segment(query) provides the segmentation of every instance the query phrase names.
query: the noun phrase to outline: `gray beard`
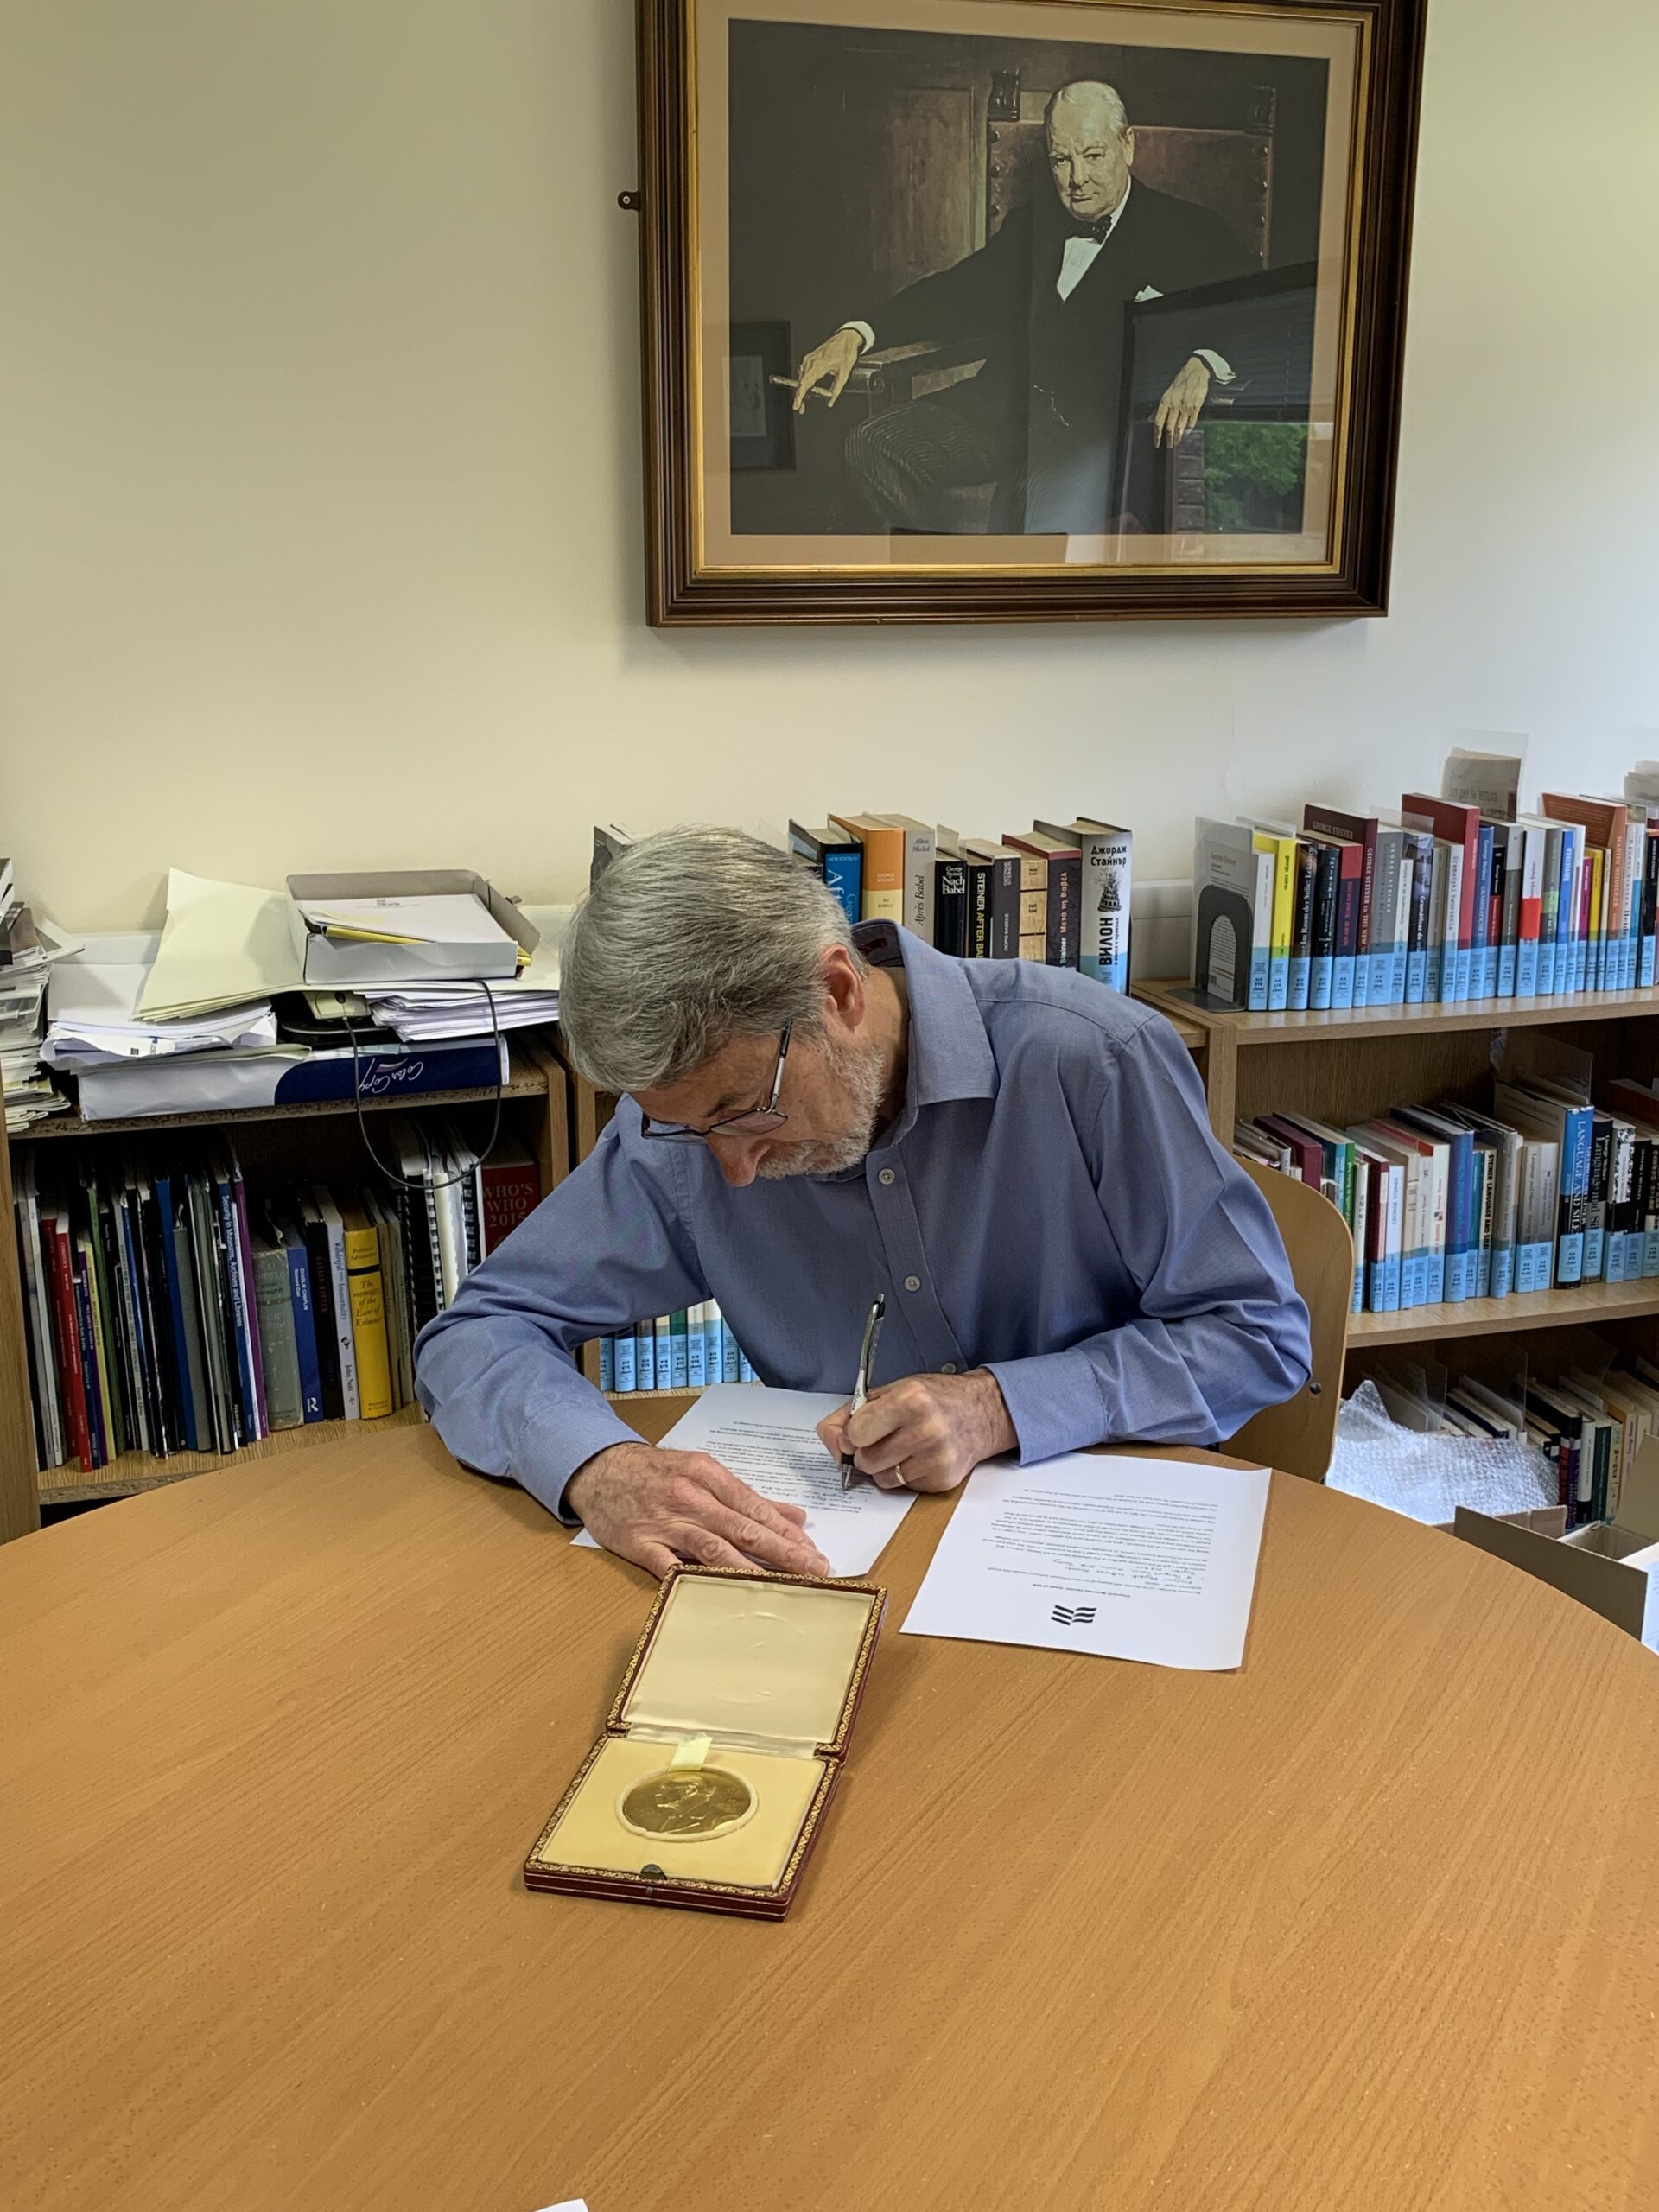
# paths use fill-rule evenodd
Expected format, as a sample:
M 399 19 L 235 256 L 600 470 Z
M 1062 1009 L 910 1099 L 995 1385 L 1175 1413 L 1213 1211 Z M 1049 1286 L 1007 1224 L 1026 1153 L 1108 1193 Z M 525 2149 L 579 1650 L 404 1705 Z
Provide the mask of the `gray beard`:
M 784 1179 L 801 1175 L 824 1176 L 855 1166 L 868 1156 L 880 1116 L 885 1081 L 877 1049 L 826 1045 L 824 1052 L 832 1073 L 841 1080 L 854 1114 L 844 1136 L 790 1147 L 763 1160 L 757 1172 L 757 1179 Z

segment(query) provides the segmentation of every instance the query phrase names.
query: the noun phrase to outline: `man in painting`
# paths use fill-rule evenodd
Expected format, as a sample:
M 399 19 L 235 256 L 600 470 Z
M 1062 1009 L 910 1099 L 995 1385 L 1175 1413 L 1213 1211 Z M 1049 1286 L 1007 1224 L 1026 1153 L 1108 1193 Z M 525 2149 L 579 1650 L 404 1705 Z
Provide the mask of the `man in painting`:
M 848 456 L 870 512 L 889 530 L 959 531 L 945 493 L 964 486 L 995 483 L 992 531 L 1098 533 L 1136 524 L 1118 512 L 1123 457 L 1117 452 L 1128 311 L 1135 304 L 1250 274 L 1256 264 L 1217 214 L 1132 180 L 1135 137 L 1119 93 L 1102 81 L 1071 81 L 1052 96 L 1045 122 L 1052 193 L 1013 210 L 986 245 L 950 267 L 905 287 L 866 320 L 849 320 L 802 360 L 794 407 L 818 391 L 833 406 L 862 354 L 876 347 L 964 340 L 985 346 L 984 364 L 972 378 L 861 422 L 848 440 Z M 1178 342 L 1153 420 L 1154 445 L 1172 448 L 1199 419 L 1215 388 L 1234 380 L 1224 353 Z

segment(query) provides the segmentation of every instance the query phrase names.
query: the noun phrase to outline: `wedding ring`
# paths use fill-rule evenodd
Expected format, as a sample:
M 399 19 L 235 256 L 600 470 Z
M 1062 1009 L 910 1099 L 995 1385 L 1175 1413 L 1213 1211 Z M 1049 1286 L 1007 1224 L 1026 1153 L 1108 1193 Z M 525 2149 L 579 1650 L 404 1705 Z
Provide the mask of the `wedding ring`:
M 908 1487 L 904 1473 L 904 1463 L 901 1459 L 893 1471 L 898 1486 L 901 1488 Z

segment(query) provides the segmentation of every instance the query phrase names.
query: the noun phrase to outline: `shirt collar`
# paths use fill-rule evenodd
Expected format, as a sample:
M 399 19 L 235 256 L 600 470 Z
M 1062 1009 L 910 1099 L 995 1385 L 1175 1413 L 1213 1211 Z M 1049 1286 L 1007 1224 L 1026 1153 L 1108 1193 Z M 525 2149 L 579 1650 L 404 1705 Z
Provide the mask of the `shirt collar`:
M 1074 244 L 1096 246 L 1106 242 L 1114 232 L 1124 213 L 1133 188 L 1133 177 L 1126 184 L 1123 193 L 1116 207 L 1105 220 L 1106 226 L 1103 237 L 1098 242 L 1075 236 L 1067 239 L 1068 245 Z
M 855 948 L 874 967 L 903 966 L 908 989 L 906 1106 L 899 1122 L 907 1122 L 917 1108 L 954 1100 L 995 1096 L 999 1084 L 996 1066 L 976 996 L 959 962 L 934 950 L 912 933 L 887 921 L 859 924 L 853 931 Z

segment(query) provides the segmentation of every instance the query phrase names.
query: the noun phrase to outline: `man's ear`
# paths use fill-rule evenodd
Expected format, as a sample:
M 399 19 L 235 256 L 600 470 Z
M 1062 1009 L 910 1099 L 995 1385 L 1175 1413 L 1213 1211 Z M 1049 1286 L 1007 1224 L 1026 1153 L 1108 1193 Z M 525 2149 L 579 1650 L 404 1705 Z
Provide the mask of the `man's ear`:
M 1134 164 L 1135 149 L 1135 132 L 1131 127 L 1123 133 L 1122 137 L 1123 156 L 1126 167 L 1132 168 Z
M 827 1001 L 827 1019 L 832 1029 L 839 1027 L 850 1034 L 857 1030 L 864 1017 L 868 999 L 864 974 L 842 946 L 828 947 L 821 957 L 821 974 Z

